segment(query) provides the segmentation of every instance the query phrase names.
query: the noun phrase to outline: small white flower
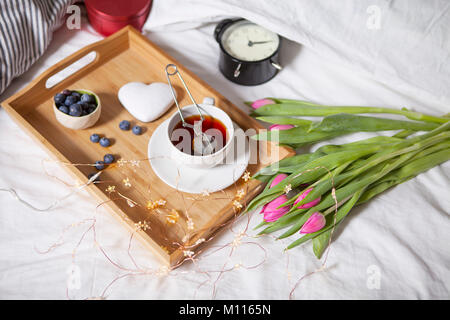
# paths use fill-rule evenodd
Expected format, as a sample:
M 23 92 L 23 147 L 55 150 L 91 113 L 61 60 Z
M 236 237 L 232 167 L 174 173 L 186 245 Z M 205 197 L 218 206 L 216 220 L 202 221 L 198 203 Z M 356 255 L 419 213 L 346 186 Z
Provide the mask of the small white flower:
M 192 257 L 194 254 L 194 252 L 190 250 L 184 250 L 183 253 L 185 257 Z
M 206 241 L 205 240 L 204 238 L 200 238 L 196 241 L 195 245 L 196 245 L 200 244 Z
M 150 229 L 150 225 L 146 221 L 142 222 L 140 220 L 137 224 L 136 222 L 135 225 L 137 230 L 141 230 L 146 231 L 144 230 Z
M 241 209 L 243 207 L 241 203 L 239 201 L 235 200 L 233 202 L 233 206 L 237 209 Z
M 242 237 L 243 239 L 244 233 L 242 232 L 240 233 L 235 235 L 235 237 L 232 242 L 232 244 L 231 242 L 233 248 L 234 248 L 238 247 L 241 243 Z
M 139 160 L 131 160 L 129 161 L 131 164 L 131 166 L 134 166 L 139 167 L 140 163 Z
M 117 162 L 117 165 L 120 167 L 124 166 L 127 162 L 127 160 L 121 159 L 120 158 Z
M 166 215 L 166 222 L 169 224 L 174 224 L 178 221 L 179 217 L 179 216 L 178 212 L 174 209 L 172 209 L 169 214 Z
M 292 189 L 292 188 L 291 184 L 289 184 L 285 186 L 284 191 L 286 194 L 290 192 Z
M 236 193 L 236 198 L 241 199 L 245 196 L 245 190 L 243 189 L 239 189 Z
M 131 184 L 128 177 L 122 180 L 122 181 L 125 187 L 131 187 Z
M 164 206 L 166 203 L 166 201 L 162 199 L 161 199 L 156 202 L 159 206 Z

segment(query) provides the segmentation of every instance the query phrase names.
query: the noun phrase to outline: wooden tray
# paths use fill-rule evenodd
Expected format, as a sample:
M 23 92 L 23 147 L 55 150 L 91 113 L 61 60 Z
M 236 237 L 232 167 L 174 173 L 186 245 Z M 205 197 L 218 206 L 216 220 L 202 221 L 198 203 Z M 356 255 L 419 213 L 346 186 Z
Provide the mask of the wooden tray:
M 107 38 L 85 47 L 53 66 L 33 81 L 25 88 L 1 104 L 14 120 L 61 162 L 89 164 L 102 159 L 105 153 L 116 154 L 116 159 L 147 159 L 148 141 L 154 130 L 174 112 L 174 106 L 161 118 L 151 123 L 142 124 L 147 130 L 140 136 L 135 136 L 129 131 L 121 131 L 117 124 L 124 119 L 134 120 L 132 116 L 122 107 L 116 95 L 120 87 L 129 81 L 154 82 L 166 82 L 164 67 L 171 62 L 177 65 L 196 100 L 201 102 L 204 97 L 215 97 L 216 105 L 225 110 L 242 129 L 254 128 L 258 130 L 263 128 L 257 121 L 245 114 L 212 88 L 151 42 L 132 27 L 127 27 Z M 178 192 L 165 184 L 154 174 L 148 161 L 141 161 L 138 167 L 114 166 L 101 173 L 101 181 L 107 182 L 88 186 L 89 191 L 101 201 L 122 221 L 135 232 L 137 222 L 147 222 L 150 228 L 136 231 L 138 238 L 142 239 L 167 265 L 178 266 L 185 256 L 184 248 L 179 245 L 186 237 L 186 233 L 190 236 L 186 246 L 196 243 L 199 238 L 209 239 L 236 216 L 237 212 L 230 199 L 245 182 L 241 178 L 236 185 L 228 188 L 220 194 L 228 194 L 230 198 L 224 196 L 207 201 L 198 201 L 192 200 L 193 195 Z M 100 119 L 95 126 L 84 130 L 73 130 L 65 128 L 57 122 L 52 107 L 53 95 L 67 88 L 72 89 L 88 89 L 98 94 L 102 102 L 102 111 Z M 267 154 L 259 158 L 257 164 L 249 165 L 247 170 L 252 174 L 270 163 L 294 154 L 293 150 L 266 143 Z M 89 64 L 50 88 L 46 88 L 47 79 L 92 52 L 96 52 L 96 58 Z M 151 213 L 146 207 L 147 200 L 166 199 L 166 208 L 176 210 L 181 214 L 176 227 L 168 223 L 164 215 Z M 88 174 L 96 171 L 92 166 L 65 166 L 81 183 L 86 183 Z M 252 180 L 245 185 L 247 192 L 241 202 L 244 206 L 263 189 L 260 182 Z M 113 138 L 113 144 L 108 148 L 103 148 L 89 141 L 90 135 L 95 132 Z M 181 107 L 192 103 L 180 87 L 176 87 Z M 189 215 L 194 223 L 194 229 L 188 228 L 185 213 L 189 207 Z M 117 196 L 118 192 L 135 201 L 137 205 L 131 207 L 125 199 Z M 128 188 L 121 183 L 127 176 L 133 186 Z M 106 190 L 109 185 L 115 185 L 115 193 L 109 194 Z M 195 251 L 201 248 L 201 244 L 189 250 Z

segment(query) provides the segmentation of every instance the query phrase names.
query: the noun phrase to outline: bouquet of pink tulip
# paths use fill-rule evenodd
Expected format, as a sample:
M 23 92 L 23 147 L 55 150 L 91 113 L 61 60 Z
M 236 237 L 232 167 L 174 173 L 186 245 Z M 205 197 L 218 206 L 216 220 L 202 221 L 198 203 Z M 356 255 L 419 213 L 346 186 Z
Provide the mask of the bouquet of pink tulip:
M 403 130 L 393 136 L 379 136 L 341 145 L 325 145 L 310 153 L 301 154 L 285 159 L 261 170 L 253 177 L 268 182 L 265 190 L 248 205 L 247 211 L 262 206 L 263 221 L 257 228 L 265 227 L 259 234 L 264 234 L 288 228 L 279 238 L 286 238 L 299 232 L 302 236 L 291 243 L 287 248 L 290 249 L 312 239 L 315 254 L 319 259 L 329 243 L 333 231 L 342 221 L 354 206 L 367 202 L 373 197 L 391 187 L 404 182 L 429 169 L 450 159 L 450 120 L 448 116 L 436 117 L 406 110 L 366 107 L 336 107 L 322 106 L 303 101 L 271 99 L 258 100 L 250 104 L 254 109 L 253 115 L 264 121 L 275 123 L 267 132 L 259 134 L 253 138 L 264 140 L 272 140 L 276 137 L 280 138 L 279 143 L 292 145 L 296 147 L 355 131 Z M 389 113 L 400 114 L 416 121 L 386 119 L 354 115 L 358 113 Z M 297 116 L 325 116 L 319 123 L 299 118 Z M 415 131 L 428 131 L 427 133 L 408 138 Z M 275 130 L 279 131 L 277 135 L 271 135 Z M 288 197 L 292 192 L 297 195 Z

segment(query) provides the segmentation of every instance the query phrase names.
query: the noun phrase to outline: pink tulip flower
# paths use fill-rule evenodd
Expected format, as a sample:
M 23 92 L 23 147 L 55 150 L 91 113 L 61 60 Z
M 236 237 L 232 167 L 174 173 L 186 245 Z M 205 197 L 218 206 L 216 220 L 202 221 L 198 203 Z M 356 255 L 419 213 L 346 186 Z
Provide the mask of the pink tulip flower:
M 265 105 L 271 104 L 275 104 L 276 102 L 270 99 L 258 99 L 260 100 L 255 100 L 255 101 L 251 103 L 251 107 L 255 109 L 257 109 Z
M 271 183 L 270 187 L 268 188 L 271 188 L 275 186 L 287 177 L 288 177 L 288 175 L 283 173 L 282 174 L 278 174 Z
M 314 212 L 310 217 L 305 223 L 300 230 L 300 234 L 307 234 L 315 232 L 320 230 L 324 227 L 326 222 L 325 217 L 324 215 L 319 212 Z
M 281 205 L 285 203 L 288 199 L 286 195 L 281 195 L 275 199 L 263 206 L 263 207 L 260 213 L 264 215 L 264 220 L 267 222 L 273 222 L 277 220 L 282 216 L 290 210 L 290 206 L 286 206 L 281 208 L 277 208 Z M 271 183 L 269 189 L 275 186 L 285 179 L 289 175 L 282 173 L 284 174 L 278 174 Z
M 296 127 L 294 125 L 286 124 L 274 124 L 269 127 L 269 131 L 278 130 L 286 130 L 291 129 Z
M 267 222 L 272 222 L 276 221 L 290 210 L 290 206 L 287 206 L 279 208 L 278 207 L 288 201 L 288 199 L 286 195 L 282 195 L 263 206 L 261 213 L 264 215 L 264 220 Z
M 319 197 L 310 202 L 302 204 L 296 208 L 303 209 L 307 209 L 313 207 L 319 203 L 321 199 L 320 195 Z M 294 204 L 295 205 L 304 199 L 313 189 L 314 188 L 310 188 L 306 190 L 301 194 L 299 196 L 295 201 Z

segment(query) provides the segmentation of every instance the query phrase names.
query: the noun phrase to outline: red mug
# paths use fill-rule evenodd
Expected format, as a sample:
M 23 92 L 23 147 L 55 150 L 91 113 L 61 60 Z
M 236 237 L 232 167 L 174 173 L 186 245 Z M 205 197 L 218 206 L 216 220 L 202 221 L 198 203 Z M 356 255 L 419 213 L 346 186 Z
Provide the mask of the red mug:
M 85 0 L 85 5 L 87 10 L 88 18 L 91 24 L 96 31 L 105 36 L 108 36 L 128 25 L 131 25 L 142 32 L 142 28 L 150 12 L 152 1 L 148 0 Z

